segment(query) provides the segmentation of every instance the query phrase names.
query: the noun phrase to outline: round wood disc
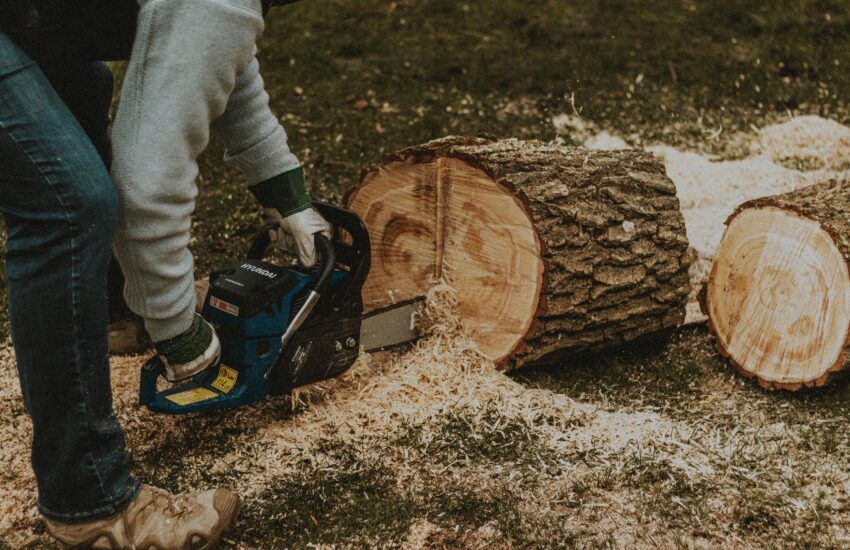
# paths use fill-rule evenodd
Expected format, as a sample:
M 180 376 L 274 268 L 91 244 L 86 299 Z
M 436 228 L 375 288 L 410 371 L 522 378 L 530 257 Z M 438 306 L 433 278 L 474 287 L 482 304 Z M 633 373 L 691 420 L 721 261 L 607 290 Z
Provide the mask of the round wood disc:
M 508 355 L 527 333 L 537 309 L 542 283 L 543 266 L 540 245 L 530 217 L 517 198 L 483 172 L 457 159 L 439 158 L 428 162 L 402 161 L 382 165 L 368 174 L 348 199 L 348 207 L 362 217 L 369 230 L 373 251 L 373 265 L 363 292 L 365 309 L 369 311 L 423 295 L 443 274 L 448 275 L 457 293 L 459 308 L 466 329 L 485 354 L 497 361 Z
M 757 377 L 762 384 L 769 387 L 796 389 L 805 385 L 822 385 L 830 372 L 842 367 L 850 320 L 850 280 L 847 263 L 831 237 L 818 222 L 780 208 L 767 207 L 745 209 L 732 219 L 723 237 L 707 287 L 707 302 L 709 319 L 721 349 L 744 374 Z

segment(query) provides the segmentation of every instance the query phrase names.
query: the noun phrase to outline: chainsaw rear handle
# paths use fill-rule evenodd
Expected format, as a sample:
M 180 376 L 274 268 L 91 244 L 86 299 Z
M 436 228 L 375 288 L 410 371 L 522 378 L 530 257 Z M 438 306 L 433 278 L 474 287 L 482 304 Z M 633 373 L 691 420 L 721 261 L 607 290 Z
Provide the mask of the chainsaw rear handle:
M 348 287 L 350 292 L 359 298 L 360 292 L 371 266 L 371 249 L 369 235 L 364 223 L 356 214 L 337 206 L 323 202 L 314 202 L 313 205 L 331 226 L 332 230 L 332 242 L 323 237 L 327 243 L 316 241 L 317 251 L 322 252 L 330 249 L 336 254 L 332 257 L 325 255 L 320 259 L 322 271 L 330 267 L 329 275 L 335 265 L 340 265 L 348 269 L 351 277 Z M 271 243 L 269 231 L 277 227 L 273 225 L 266 228 L 255 237 L 249 250 L 248 259 L 259 260 L 263 259 Z M 350 243 L 344 240 L 339 230 L 345 231 L 350 238 Z M 327 258 L 331 258 L 330 262 L 326 261 Z

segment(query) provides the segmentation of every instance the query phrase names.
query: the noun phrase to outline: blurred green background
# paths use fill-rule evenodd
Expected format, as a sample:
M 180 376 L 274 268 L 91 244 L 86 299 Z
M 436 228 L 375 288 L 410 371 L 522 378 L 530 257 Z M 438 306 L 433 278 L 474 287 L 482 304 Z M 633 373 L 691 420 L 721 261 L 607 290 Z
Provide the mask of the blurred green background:
M 561 0 L 398 0 L 306 0 L 271 11 L 258 52 L 273 107 L 289 133 L 291 147 L 303 162 L 314 197 L 338 201 L 346 189 L 358 182 L 361 172 L 378 161 L 382 153 L 449 134 L 553 139 L 552 116 L 572 112 L 628 137 L 632 143 L 663 142 L 685 147 L 698 145 L 722 128 L 722 136 L 790 114 L 815 113 L 847 122 L 846 100 L 850 86 L 846 54 L 850 49 L 850 2 L 839 0 L 723 0 L 593 0 L 573 3 Z M 199 276 L 232 262 L 245 253 L 248 239 L 259 226 L 258 209 L 236 173 L 222 162 L 222 149 L 215 141 L 201 160 L 202 171 L 192 244 Z
M 574 112 L 636 142 L 657 141 L 688 146 L 723 128 L 725 135 L 789 113 L 815 113 L 847 121 L 846 99 L 850 86 L 846 52 L 850 51 L 850 1 L 668 0 L 602 0 L 574 2 L 559 0 L 475 0 L 327 1 L 305 0 L 271 12 L 259 54 L 273 107 L 289 133 L 291 146 L 302 161 L 315 197 L 337 200 L 382 153 L 449 134 L 554 139 L 553 115 Z M 246 240 L 256 226 L 255 205 L 236 175 L 221 163 L 221 149 L 213 146 L 204 159 L 193 245 L 201 273 L 230 262 L 245 250 Z

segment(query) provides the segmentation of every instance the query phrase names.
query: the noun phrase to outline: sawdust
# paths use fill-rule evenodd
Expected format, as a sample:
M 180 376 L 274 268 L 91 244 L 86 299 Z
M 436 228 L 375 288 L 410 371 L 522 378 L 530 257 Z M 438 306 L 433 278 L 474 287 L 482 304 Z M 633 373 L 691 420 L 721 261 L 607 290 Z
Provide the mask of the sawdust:
M 440 532 L 440 528 L 427 520 L 423 519 L 411 525 L 405 538 L 403 546 L 411 550 L 418 549 L 428 548 L 429 540 L 435 533 Z
M 15 545 L 28 539 L 38 519 L 36 504 L 35 481 L 30 462 L 30 444 L 32 436 L 32 426 L 23 406 L 12 347 L 8 344 L 0 349 L 0 455 L 0 540 Z M 160 447 L 177 432 L 178 418 L 152 414 L 138 405 L 138 377 L 143 357 L 118 357 L 111 360 L 113 396 L 115 411 L 125 431 L 128 446 L 137 455 Z
M 645 148 L 660 157 L 677 189 L 694 260 L 691 270 L 691 290 L 686 323 L 704 321 L 696 300 L 697 292 L 706 281 L 727 220 L 737 206 L 751 199 L 787 192 L 832 178 L 846 177 L 850 162 L 850 128 L 831 120 L 815 116 L 803 116 L 762 128 L 757 134 L 730 138 L 742 142 L 748 154 L 745 158 L 730 160 L 719 159 L 699 152 L 684 151 L 663 145 L 652 145 Z M 626 140 L 576 116 L 561 115 L 552 119 L 555 130 L 592 149 L 621 149 L 630 147 Z
M 765 127 L 759 133 L 758 140 L 754 147 L 755 152 L 762 151 L 771 156 L 774 161 L 791 168 L 804 171 L 820 170 L 843 171 L 850 168 L 850 128 L 832 120 L 810 115 L 793 118 L 784 123 Z
M 311 405 L 290 422 L 275 423 L 265 427 L 225 458 L 222 463 L 241 472 L 239 486 L 244 495 L 256 495 L 268 487 L 271 480 L 284 476 L 295 464 L 318 463 L 323 459 L 318 447 L 329 438 L 349 449 L 359 449 L 364 452 L 392 441 L 392 434 L 404 426 L 417 425 L 427 429 L 448 416 L 462 414 L 478 430 L 488 410 L 498 410 L 501 418 L 518 422 L 539 433 L 549 448 L 557 452 L 593 453 L 599 456 L 616 455 L 628 448 L 645 445 L 660 446 L 676 441 L 670 448 L 677 452 L 687 447 L 682 436 L 686 429 L 654 413 L 602 411 L 549 390 L 530 389 L 499 372 L 466 335 L 456 311 L 455 290 L 443 282 L 429 292 L 423 317 L 425 337 L 409 351 L 385 356 L 379 361 L 365 354 L 347 375 L 311 394 Z M 699 452 L 694 452 L 674 462 L 686 471 L 705 471 L 709 469 Z
M 632 445 L 658 444 L 676 436 L 678 428 L 657 414 L 605 412 L 547 390 L 529 389 L 499 372 L 464 333 L 456 309 L 456 292 L 443 282 L 430 291 L 422 320 L 426 336 L 409 351 L 371 356 L 365 353 L 346 375 L 303 394 L 297 414 L 274 420 L 273 409 L 281 404 L 266 403 L 228 413 L 226 423 L 243 429 L 234 450 L 210 464 L 202 460 L 185 462 L 182 467 L 215 475 L 238 472 L 237 487 L 247 498 L 257 498 L 276 479 L 284 478 L 303 463 L 320 464 L 324 458 L 319 446 L 330 439 L 358 453 L 389 443 L 403 426 L 430 426 L 449 415 L 463 413 L 476 429 L 476 420 L 495 408 L 504 417 L 540 432 L 549 448 L 613 455 Z M 0 479 L 0 494 L 5 512 L 0 520 L 0 539 L 10 543 L 30 540 L 37 522 L 34 481 L 29 466 L 29 422 L 21 407 L 11 353 L 6 349 L 0 363 L 2 386 L 2 460 L 9 474 Z M 144 357 L 113 358 L 113 384 L 116 412 L 127 434 L 129 447 L 136 456 L 182 439 L 185 419 L 152 414 L 137 405 L 138 370 Z M 209 415 L 193 425 L 193 429 L 213 432 L 223 426 L 219 416 Z M 404 463 L 402 468 L 414 470 L 422 465 Z
M 14 354 L 8 346 L 0 350 L 0 413 L 2 417 L 0 428 L 0 537 L 13 532 L 19 526 L 30 523 L 36 515 L 33 493 L 35 481 L 30 462 L 29 442 L 32 436 L 32 427 L 22 403 L 14 360 Z
M 675 421 L 653 410 L 621 410 L 587 404 L 547 390 L 527 388 L 495 370 L 465 335 L 454 309 L 454 291 L 445 283 L 432 289 L 425 318 L 426 337 L 409 351 L 371 356 L 364 354 L 349 374 L 309 393 L 309 399 L 292 415 L 279 413 L 284 403 L 272 400 L 223 415 L 177 418 L 151 414 L 136 404 L 138 369 L 143 357 L 113 359 L 116 411 L 127 432 L 130 447 L 136 456 L 170 443 L 180 445 L 187 427 L 211 435 L 237 426 L 240 432 L 231 452 L 208 461 L 199 449 L 183 449 L 182 473 L 194 484 L 203 484 L 205 479 L 231 479 L 249 501 L 268 498 L 266 492 L 274 480 L 285 479 L 307 463 L 315 468 L 334 467 L 322 446 L 329 440 L 360 456 L 387 455 L 401 485 L 412 491 L 435 480 L 471 487 L 477 492 L 497 491 L 493 466 L 478 462 L 444 472 L 448 465 L 432 464 L 426 455 L 379 453 L 397 444 L 396 434 L 405 426 L 438 427 L 447 416 L 462 414 L 473 436 L 488 433 L 486 411 L 496 409 L 502 422 L 519 422 L 557 456 L 561 472 L 553 477 L 542 467 L 531 475 L 540 482 L 537 488 L 517 490 L 520 512 L 533 516 L 557 517 L 564 486 L 591 485 L 608 476 L 633 476 L 628 471 L 652 471 L 658 464 L 686 480 L 710 479 L 733 484 L 727 473 L 733 467 L 736 478 L 761 475 L 740 464 L 764 465 L 781 457 L 790 472 L 807 472 L 811 483 L 840 488 L 847 478 L 832 460 L 822 462 L 814 472 L 794 457 L 793 450 L 806 442 L 792 438 L 789 429 L 760 410 L 764 405 L 758 399 L 729 405 L 739 419 L 730 423 L 735 429 L 705 429 L 698 418 L 693 422 Z M 9 349 L 0 356 L 4 464 L 15 465 L 0 481 L 3 509 L 0 539 L 15 546 L 36 540 L 35 488 L 28 462 L 29 424 L 22 410 Z M 666 525 L 651 519 L 641 520 L 635 508 L 633 490 L 615 486 L 595 494 L 591 503 L 576 510 L 570 521 L 589 530 L 604 527 L 621 545 L 635 544 L 637 533 L 647 530 L 666 541 Z M 404 547 L 429 547 L 453 533 L 424 519 L 414 522 L 401 542 Z M 486 546 L 499 538 L 495 526 L 484 524 L 463 535 L 465 541 Z M 515 474 L 499 467 L 504 476 Z
M 202 451 L 186 448 L 180 474 L 192 484 L 229 477 L 248 499 L 261 499 L 273 480 L 284 479 L 306 463 L 317 467 L 330 460 L 320 446 L 330 440 L 362 455 L 393 445 L 397 434 L 406 426 L 417 425 L 426 430 L 451 416 L 462 414 L 474 433 L 484 433 L 487 411 L 496 409 L 502 417 L 523 426 L 559 457 L 591 457 L 607 471 L 622 472 L 632 463 L 662 464 L 688 479 L 720 479 L 735 461 L 762 465 L 797 445 L 786 428 L 758 415 L 759 402 L 742 409 L 727 392 L 720 396 L 726 415 L 738 410 L 741 428 L 728 433 L 698 429 L 701 419 L 690 423 L 675 421 L 655 411 L 618 410 L 615 404 L 601 408 L 548 390 L 530 389 L 499 372 L 466 335 L 456 311 L 455 291 L 444 281 L 436 284 L 428 296 L 423 325 L 426 336 L 408 351 L 370 355 L 364 353 L 346 376 L 298 393 L 293 408 L 276 399 L 221 415 L 204 415 L 186 418 L 155 415 L 137 405 L 139 367 L 144 357 L 113 358 L 112 381 L 116 413 L 125 430 L 132 455 L 143 457 L 166 446 L 189 446 L 189 431 L 217 433 L 226 428 L 233 436 L 233 449 L 209 460 L 193 456 Z M 847 134 L 821 118 L 768 127 L 753 139 L 752 155 L 744 159 L 724 161 L 660 146 L 650 148 L 661 156 L 678 188 L 692 246 L 704 262 L 709 260 L 720 237 L 726 216 L 744 199 L 810 184 L 833 171 L 846 169 L 839 151 L 847 151 Z M 34 480 L 29 464 L 30 423 L 23 409 L 11 349 L 7 346 L 0 349 L 0 539 L 14 547 L 38 539 Z M 606 514 L 601 516 L 591 508 L 577 512 L 577 522 L 631 525 L 639 532 L 628 492 L 609 491 L 604 498 Z M 408 546 L 426 545 L 440 535 L 438 529 L 424 519 L 412 526 L 406 536 Z M 421 471 L 431 466 L 415 460 L 400 459 L 394 466 L 400 479 L 422 481 Z M 596 475 L 598 471 L 581 459 L 562 458 L 563 475 L 575 482 L 583 472 Z M 597 131 L 586 138 L 593 147 L 627 145 L 624 139 Z M 833 479 L 825 464 L 812 476 L 813 483 Z M 470 467 L 455 474 L 487 488 Z M 490 541 L 492 526 L 479 528 L 478 540 Z M 800 153 L 782 145 L 782 137 L 798 145 Z M 634 541 L 633 535 L 623 532 L 617 541 Z M 789 168 L 797 160 L 799 166 L 820 166 L 816 169 Z
M 425 337 L 407 352 L 390 354 L 375 362 L 369 355 L 363 355 L 349 373 L 310 395 L 311 405 L 291 422 L 270 425 L 260 430 L 249 448 L 239 448 L 225 459 L 226 463 L 259 462 L 259 467 L 252 467 L 250 473 L 238 480 L 244 493 L 253 494 L 268 486 L 268 480 L 283 475 L 292 464 L 317 460 L 316 446 L 328 437 L 350 448 L 363 448 L 388 439 L 389 435 L 403 425 L 427 425 L 434 419 L 460 411 L 483 414 L 494 402 L 502 414 L 531 424 L 542 414 L 561 418 L 566 426 L 572 416 L 582 412 L 575 403 L 561 395 L 539 390 L 529 390 L 499 372 L 464 333 L 456 312 L 455 290 L 443 282 L 429 292 L 423 318 Z M 256 461 L 256 452 L 264 454 L 262 460 Z

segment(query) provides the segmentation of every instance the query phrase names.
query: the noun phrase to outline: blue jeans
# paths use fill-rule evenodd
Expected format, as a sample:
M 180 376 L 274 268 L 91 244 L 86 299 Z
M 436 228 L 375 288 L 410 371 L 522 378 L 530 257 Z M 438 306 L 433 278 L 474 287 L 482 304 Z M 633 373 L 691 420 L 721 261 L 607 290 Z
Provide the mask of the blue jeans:
M 106 280 L 117 216 L 117 195 L 102 159 L 82 125 L 87 125 L 97 140 L 96 122 L 80 114 L 80 123 L 72 112 L 95 112 L 84 104 L 97 94 L 89 87 L 88 93 L 66 94 L 67 106 L 45 74 L 95 75 L 92 63 L 80 63 L 76 73 L 71 64 L 44 70 L 5 35 L 0 32 L 0 210 L 6 222 L 8 235 L 5 267 L 8 283 L 9 313 L 22 394 L 34 428 L 32 461 L 38 485 L 40 510 L 47 518 L 64 523 L 80 523 L 111 516 L 123 509 L 138 493 L 138 484 L 132 479 L 123 434 L 113 412 L 108 363 Z

